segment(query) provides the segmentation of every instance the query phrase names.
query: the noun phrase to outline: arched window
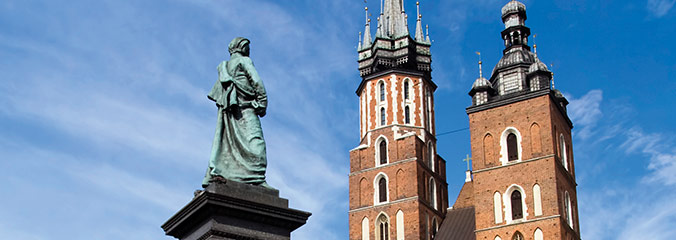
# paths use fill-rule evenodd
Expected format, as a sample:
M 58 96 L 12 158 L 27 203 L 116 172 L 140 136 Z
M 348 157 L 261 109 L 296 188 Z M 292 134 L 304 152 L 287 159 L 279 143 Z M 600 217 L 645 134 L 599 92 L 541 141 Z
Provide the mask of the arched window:
M 568 170 L 567 152 L 565 140 L 565 137 L 561 133 L 559 140 L 560 144 L 560 148 L 559 149 L 562 163 L 565 169 Z
M 428 154 L 429 158 L 428 167 L 433 171 L 435 171 L 435 156 L 433 147 L 431 142 L 429 142 L 428 145 Z
M 542 152 L 541 148 L 542 144 L 541 143 L 540 128 L 538 124 L 534 122 L 531 126 L 530 130 L 531 142 L 531 152 L 534 153 L 538 153 Z
M 512 238 L 512 240 L 524 240 L 524 239 L 523 235 L 519 232 L 518 231 L 516 232 L 515 233 Z
M 502 165 L 506 165 L 516 161 L 522 161 L 522 146 L 521 146 L 523 138 L 521 137 L 523 136 L 516 128 L 512 127 L 507 127 L 502 133 L 500 137 L 500 149 L 499 158 Z
M 433 178 L 432 177 L 429 181 L 429 200 L 430 204 L 434 209 L 438 209 L 437 205 L 436 186 L 435 182 Z
M 372 204 L 372 199 L 370 203 L 369 200 L 373 198 L 373 197 L 369 195 L 371 192 L 371 190 L 369 190 L 369 186 L 368 181 L 365 177 L 360 180 L 359 188 L 360 194 L 359 198 L 360 202 L 360 206 L 366 206 Z
M 503 240 L 498 236 L 497 236 L 493 239 L 496 240 Z
M 544 240 L 543 233 L 541 229 L 539 228 L 537 228 L 534 233 L 534 240 Z
M 571 204 L 570 197 L 569 193 L 566 190 L 565 194 L 564 205 L 564 214 L 566 221 L 571 227 L 571 228 L 573 227 L 572 214 Z
M 378 201 L 379 203 L 386 202 L 387 200 L 387 180 L 383 177 L 378 180 L 378 189 L 379 194 Z
M 381 108 L 380 111 L 380 125 L 383 126 L 386 124 L 385 108 Z
M 385 86 L 383 82 L 380 82 L 379 87 L 379 93 L 380 101 L 383 102 L 385 101 Z
M 410 111 L 409 106 L 405 106 L 404 112 L 405 116 L 405 124 L 410 124 Z
M 495 192 L 494 195 L 494 213 L 495 223 L 501 223 L 502 221 L 502 212 L 501 195 L 499 192 Z
M 511 197 L 511 202 L 512 220 L 521 219 L 523 218 L 522 197 L 521 192 L 517 190 L 516 190 L 512 192 Z
M 367 217 L 363 217 L 365 218 L 362 221 L 362 240 L 370 240 L 369 231 L 369 220 Z
M 380 141 L 379 148 L 379 164 L 387 164 L 388 160 L 387 159 L 388 150 L 387 152 L 387 143 L 384 139 Z
M 406 81 L 404 83 L 404 96 L 405 100 L 408 100 L 409 98 L 409 83 L 410 82 Z
M 520 159 L 519 158 L 517 138 L 515 134 L 514 133 L 510 133 L 507 137 L 507 145 L 508 157 L 508 161 L 512 161 Z
M 493 152 L 494 145 L 493 142 L 493 136 L 490 134 L 486 134 L 486 135 L 483 140 L 484 165 L 488 167 L 493 166 L 494 161 Z
M 542 215 L 542 211 L 541 194 L 541 189 L 539 185 L 537 184 L 536 183 L 533 187 L 533 196 L 534 208 L 534 212 L 535 216 L 539 216 Z
M 378 218 L 377 220 L 376 229 L 377 236 L 376 236 L 378 240 L 389 240 L 389 221 L 387 217 L 383 214 L 381 214 Z
M 438 228 L 438 224 L 436 218 L 434 218 L 432 222 L 432 224 L 431 229 L 432 227 L 431 235 L 430 239 L 434 239 L 435 235 L 437 234 Z
M 398 210 L 398 211 L 396 214 L 396 239 L 399 240 L 404 240 L 405 237 L 404 214 L 402 210 Z

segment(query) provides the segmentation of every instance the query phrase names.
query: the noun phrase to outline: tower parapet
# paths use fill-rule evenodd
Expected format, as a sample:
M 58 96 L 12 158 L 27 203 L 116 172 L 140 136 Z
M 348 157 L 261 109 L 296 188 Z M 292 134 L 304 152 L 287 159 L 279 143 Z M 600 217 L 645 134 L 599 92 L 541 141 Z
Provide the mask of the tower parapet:
M 358 51 L 358 59 L 360 76 L 365 79 L 369 78 L 373 75 L 389 70 L 393 69 L 423 73 L 426 77 L 430 78 L 431 66 L 431 54 L 430 52 L 431 42 L 423 37 L 421 18 L 423 16 L 418 12 L 417 17 L 415 38 L 411 37 L 409 33 L 407 21 L 408 17 L 403 8 L 403 1 L 385 1 L 385 7 L 378 18 L 378 26 L 375 38 L 372 42 L 371 39 L 370 26 L 368 17 L 364 37 L 364 42 L 362 46 Z

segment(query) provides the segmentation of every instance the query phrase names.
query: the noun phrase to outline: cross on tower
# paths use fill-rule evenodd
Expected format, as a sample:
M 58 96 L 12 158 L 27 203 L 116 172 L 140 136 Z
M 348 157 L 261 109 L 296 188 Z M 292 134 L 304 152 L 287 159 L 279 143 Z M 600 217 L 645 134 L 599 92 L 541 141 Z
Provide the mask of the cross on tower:
M 469 172 L 470 168 L 470 164 L 471 158 L 470 159 L 469 155 L 468 153 L 465 159 L 463 159 L 463 161 L 467 162 L 467 169 Z

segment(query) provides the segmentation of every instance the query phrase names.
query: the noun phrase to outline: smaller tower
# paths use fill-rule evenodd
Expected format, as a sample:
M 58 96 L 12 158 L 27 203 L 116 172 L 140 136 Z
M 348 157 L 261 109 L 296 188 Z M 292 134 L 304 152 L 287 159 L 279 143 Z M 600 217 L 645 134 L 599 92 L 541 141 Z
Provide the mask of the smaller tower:
M 455 204 L 446 219 L 451 219 L 464 212 L 459 210 L 465 208 L 470 212 L 474 211 L 475 236 L 462 239 L 509 239 L 516 240 L 531 239 L 538 240 L 551 239 L 570 240 L 581 239 L 577 210 L 577 197 L 571 134 L 572 123 L 566 112 L 567 101 L 560 91 L 549 87 L 553 74 L 537 57 L 535 45 L 532 53 L 528 43 L 530 29 L 525 26 L 526 6 L 518 1 L 511 1 L 502 8 L 501 18 L 506 28 L 500 33 L 504 43 L 503 56 L 495 66 L 489 79 L 484 79 L 479 62 L 480 74 L 469 93 L 472 98 L 472 105 L 466 109 L 469 119 L 472 154 L 472 180 L 464 185 Z

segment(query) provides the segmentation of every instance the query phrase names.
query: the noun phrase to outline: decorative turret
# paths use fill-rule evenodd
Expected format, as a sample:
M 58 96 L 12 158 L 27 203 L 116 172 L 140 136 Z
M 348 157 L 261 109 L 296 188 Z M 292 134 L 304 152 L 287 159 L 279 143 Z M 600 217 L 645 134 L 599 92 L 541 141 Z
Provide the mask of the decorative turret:
M 366 7 L 365 10 L 366 20 L 364 33 L 363 44 L 360 41 L 360 47 L 357 49 L 360 50 L 364 48 L 368 48 L 371 46 L 372 42 L 370 26 L 370 20 L 368 12 L 368 7 Z
M 419 42 L 423 42 L 424 41 L 424 37 L 423 32 L 421 20 L 422 15 L 420 14 L 419 7 L 419 2 L 416 2 L 417 12 L 417 18 L 415 36 L 415 40 Z
M 529 87 L 531 91 L 537 91 L 537 90 L 549 88 L 549 84 L 552 78 L 552 72 L 548 70 L 547 65 L 541 62 L 537 56 L 537 45 L 534 45 L 535 62 L 529 67 L 527 75 L 527 79 Z
M 479 78 L 477 78 L 473 84 L 472 88 L 469 93 L 470 97 L 472 95 L 473 105 L 480 105 L 488 102 L 490 95 L 494 95 L 495 91 L 490 83 L 487 79 L 483 77 L 482 70 L 482 62 L 480 59 L 479 64 Z

